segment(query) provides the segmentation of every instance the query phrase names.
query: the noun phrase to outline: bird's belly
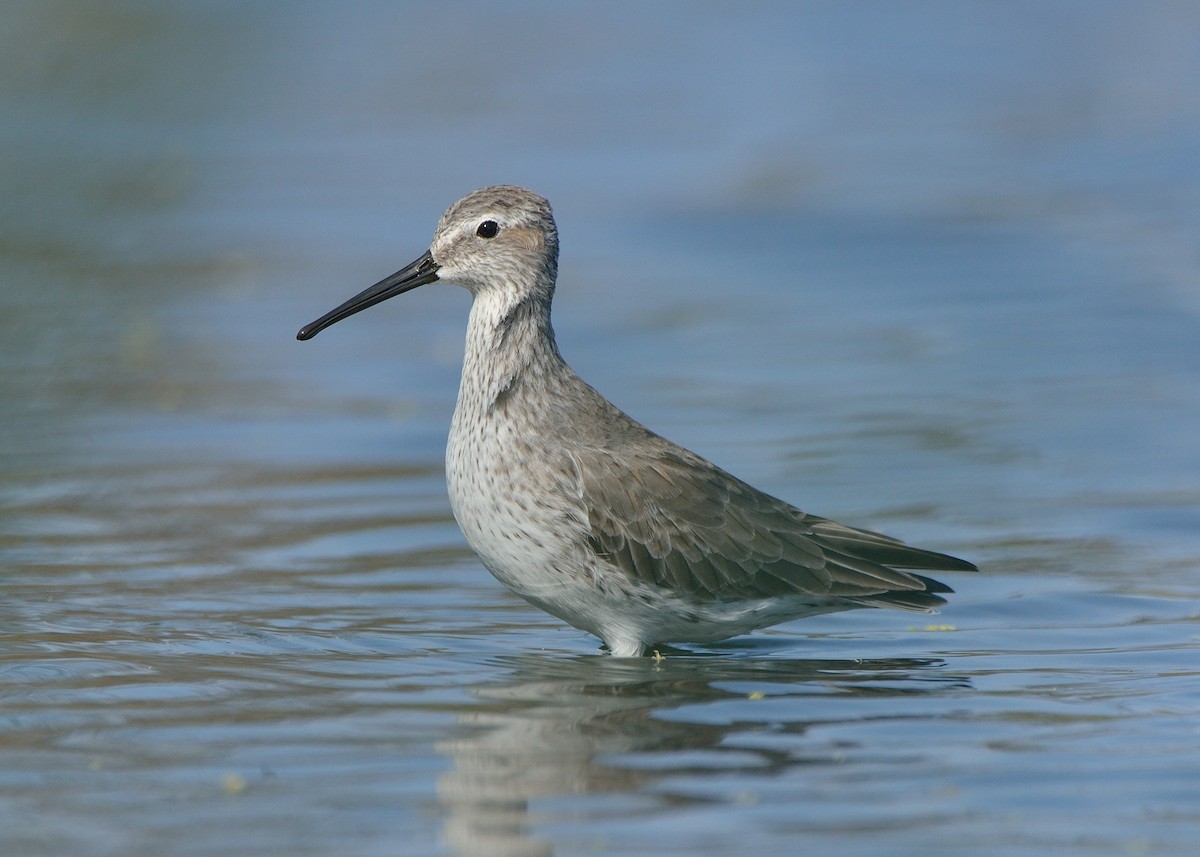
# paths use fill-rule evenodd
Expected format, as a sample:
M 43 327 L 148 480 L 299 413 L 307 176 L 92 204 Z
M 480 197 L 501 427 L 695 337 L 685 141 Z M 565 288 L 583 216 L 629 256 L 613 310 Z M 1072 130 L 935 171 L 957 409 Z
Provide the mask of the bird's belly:
M 595 559 L 586 548 L 586 526 L 580 502 L 571 498 L 569 489 L 550 467 L 541 472 L 518 459 L 531 455 L 517 443 L 489 444 L 473 436 L 471 446 L 465 446 L 461 434 L 453 431 L 447 449 L 447 483 L 453 514 L 465 538 L 485 566 L 500 582 L 526 599 L 563 618 L 588 591 L 586 582 Z
M 581 629 L 601 636 L 606 602 L 612 600 L 596 582 L 595 559 L 574 548 L 579 542 L 576 538 L 562 539 L 555 535 L 552 525 L 541 517 L 507 514 L 504 502 L 494 503 L 486 495 L 451 490 L 452 507 L 461 531 L 482 564 L 504 586 L 533 605 Z
M 536 515 L 525 515 L 490 496 L 490 492 L 478 492 L 469 487 L 459 491 L 451 490 L 451 505 L 456 520 L 466 540 L 485 566 L 504 584 L 520 594 L 529 596 L 555 586 L 562 573 L 559 569 L 571 563 L 570 552 L 563 550 L 550 527 Z

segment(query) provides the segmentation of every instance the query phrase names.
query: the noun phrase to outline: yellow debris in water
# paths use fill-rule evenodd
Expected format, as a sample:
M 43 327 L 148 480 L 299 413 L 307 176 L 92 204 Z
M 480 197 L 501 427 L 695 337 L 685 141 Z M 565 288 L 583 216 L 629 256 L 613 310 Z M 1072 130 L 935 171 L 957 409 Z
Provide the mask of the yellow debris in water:
M 239 794 L 245 790 L 248 784 L 246 779 L 241 775 L 234 773 L 226 773 L 221 776 L 221 784 L 224 791 L 230 795 L 235 795 Z

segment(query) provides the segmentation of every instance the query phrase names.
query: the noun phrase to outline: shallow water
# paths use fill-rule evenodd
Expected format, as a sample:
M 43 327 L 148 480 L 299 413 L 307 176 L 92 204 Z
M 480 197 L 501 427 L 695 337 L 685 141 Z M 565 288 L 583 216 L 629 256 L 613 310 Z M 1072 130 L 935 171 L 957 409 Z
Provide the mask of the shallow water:
M 1200 16 L 1187 7 L 1105 4 L 885 7 L 639 8 L 560 12 L 525 4 L 422 11 L 301 4 L 33 4 L 8 6 L 0 36 L 4 192 L 0 196 L 0 854 L 228 854 L 1191 854 L 1200 833 L 1200 270 L 1194 226 L 1200 213 Z M 564 244 L 556 322 L 561 348 L 580 373 L 640 420 L 802 508 L 977 560 L 983 573 L 947 579 L 958 591 L 938 617 L 867 610 L 812 619 L 636 662 L 601 656 L 597 642 L 509 596 L 473 559 L 450 517 L 441 466 L 469 297 L 431 286 L 297 344 L 297 328 L 424 251 L 440 210 L 470 188 L 499 180 L 530 184 L 554 201 Z

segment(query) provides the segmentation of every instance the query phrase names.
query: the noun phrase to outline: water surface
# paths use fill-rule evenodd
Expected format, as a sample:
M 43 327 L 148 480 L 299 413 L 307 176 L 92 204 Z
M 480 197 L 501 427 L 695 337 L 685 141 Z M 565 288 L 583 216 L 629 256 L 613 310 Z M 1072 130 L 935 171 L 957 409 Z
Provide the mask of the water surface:
M 191 854 L 1190 854 L 1200 833 L 1200 432 L 1200 185 L 1200 17 L 1187 7 L 1081 3 L 962 6 L 637 6 L 561 11 L 532 4 L 431 7 L 109 2 L 15 4 L 2 13 L 0 266 L 0 853 L 28 855 Z M 555 202 L 563 248 L 556 326 L 563 353 L 584 376 L 637 418 L 799 507 L 978 561 L 938 617 L 866 610 L 791 623 L 734 640 L 635 661 L 604 657 L 595 640 L 525 605 L 493 581 L 468 551 L 450 515 L 441 468 L 469 296 L 433 285 L 297 344 L 299 326 L 423 252 L 442 208 L 473 187 L 501 181 L 529 184 Z

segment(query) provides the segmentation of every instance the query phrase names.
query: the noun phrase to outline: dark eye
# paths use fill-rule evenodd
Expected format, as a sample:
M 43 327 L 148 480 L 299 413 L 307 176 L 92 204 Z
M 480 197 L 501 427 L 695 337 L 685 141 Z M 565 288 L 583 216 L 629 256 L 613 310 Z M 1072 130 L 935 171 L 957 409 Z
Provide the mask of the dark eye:
M 477 227 L 476 234 L 480 237 L 486 239 L 493 239 L 498 233 L 499 227 L 495 220 L 485 220 Z

